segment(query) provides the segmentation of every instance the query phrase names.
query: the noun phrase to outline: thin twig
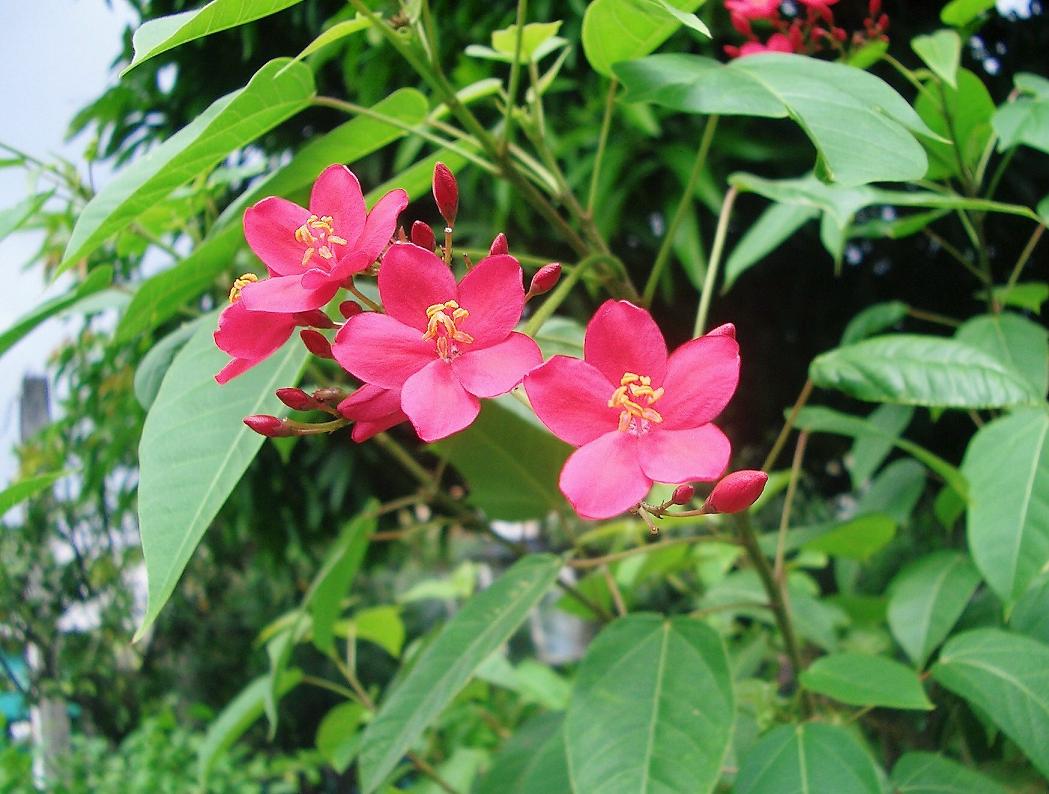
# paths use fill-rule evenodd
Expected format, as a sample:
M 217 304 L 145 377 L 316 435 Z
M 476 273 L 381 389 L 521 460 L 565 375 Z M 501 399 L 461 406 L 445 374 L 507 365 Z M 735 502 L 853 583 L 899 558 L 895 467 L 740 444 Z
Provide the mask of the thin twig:
M 501 147 L 504 153 L 512 143 L 513 125 L 513 112 L 517 94 L 520 76 L 520 63 L 523 39 L 524 21 L 527 14 L 527 0 L 518 0 L 516 22 L 515 50 L 508 83 L 505 118 Z
M 726 192 L 723 202 L 708 263 L 702 291 L 693 331 L 693 336 L 697 337 L 703 333 L 706 326 L 708 313 L 727 233 L 728 223 L 738 191 L 737 186 L 733 186 Z
M 1023 269 L 1026 265 L 1046 228 L 1044 223 L 1040 223 L 1032 234 L 1020 255 L 1006 283 L 1006 290 L 1011 289 L 1017 282 Z
M 618 585 L 607 564 L 603 564 L 600 568 L 602 575 L 611 594 L 618 615 L 621 617 L 627 615 L 627 609 L 622 594 Z
M 790 477 L 779 524 L 774 567 L 774 576 L 777 582 L 782 584 L 784 580 L 784 560 L 786 536 L 802 464 L 810 431 L 804 430 L 799 433 L 793 458 Z
M 808 400 L 814 386 L 810 377 L 803 386 L 780 432 L 762 465 L 761 470 L 768 473 L 774 465 L 794 426 L 798 415 Z
M 602 164 L 610 130 L 611 121 L 614 110 L 614 101 L 618 86 L 618 81 L 614 76 L 610 82 L 609 88 L 606 97 L 604 111 L 590 183 L 586 212 L 592 217 L 599 183 Z

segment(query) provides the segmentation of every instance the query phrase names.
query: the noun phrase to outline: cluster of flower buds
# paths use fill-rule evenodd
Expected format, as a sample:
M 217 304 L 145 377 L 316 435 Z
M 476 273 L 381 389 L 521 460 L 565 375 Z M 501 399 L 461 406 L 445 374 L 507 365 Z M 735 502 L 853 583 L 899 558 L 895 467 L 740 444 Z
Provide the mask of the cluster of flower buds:
M 869 0 L 867 17 L 863 21 L 863 29 L 854 31 L 850 39 L 848 31 L 837 24 L 832 7 L 840 0 L 794 0 L 793 8 L 799 7 L 799 13 L 790 17 L 784 14 L 780 0 L 724 0 L 732 25 L 746 40 L 742 45 L 726 45 L 723 50 L 733 58 L 768 52 L 796 53 L 810 55 L 825 51 L 831 51 L 843 56 L 848 54 L 848 49 L 857 50 L 873 40 L 887 40 L 886 33 L 889 26 L 889 17 L 881 11 L 881 0 Z M 755 23 L 763 30 L 761 36 L 755 29 Z

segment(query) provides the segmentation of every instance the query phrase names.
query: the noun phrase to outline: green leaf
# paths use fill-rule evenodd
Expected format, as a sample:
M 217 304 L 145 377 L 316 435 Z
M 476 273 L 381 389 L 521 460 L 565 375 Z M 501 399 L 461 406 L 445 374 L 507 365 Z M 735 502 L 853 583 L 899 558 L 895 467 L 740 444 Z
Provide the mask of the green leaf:
M 132 39 L 134 54 L 132 61 L 123 71 L 122 75 L 146 60 L 189 41 L 256 20 L 297 4 L 300 0 L 225 0 L 215 0 L 198 9 L 150 20 L 136 30 Z
M 215 345 L 212 336 L 217 313 L 211 313 L 174 359 L 145 422 L 139 447 L 140 477 L 138 496 L 139 520 L 148 581 L 148 603 L 143 621 L 135 636 L 140 637 L 156 618 L 206 530 L 265 439 L 242 424 L 243 416 L 260 413 L 276 414 L 285 409 L 272 394 L 277 387 L 295 385 L 306 361 L 306 351 L 295 338 L 264 362 L 221 388 L 214 380 L 214 374 L 229 360 Z
M 1049 776 L 1049 689 L 1049 646 L 1028 637 L 997 629 L 977 629 L 953 637 L 943 649 L 939 660 L 932 669 L 932 676 L 941 685 L 969 701 L 1017 744 L 1042 775 Z
M 822 532 L 812 539 L 804 542 L 801 547 L 806 550 L 822 552 L 831 556 L 863 561 L 889 543 L 896 534 L 897 522 L 887 515 L 875 513 L 858 517 L 845 522 L 830 525 L 829 531 Z
M 0 242 L 11 234 L 18 230 L 22 225 L 39 212 L 48 199 L 53 195 L 54 191 L 48 191 L 31 195 L 14 205 L 0 212 Z
M 352 762 L 357 753 L 360 743 L 359 729 L 367 713 L 363 706 L 354 702 L 344 702 L 329 710 L 321 721 L 316 732 L 315 743 L 318 751 L 337 773 L 343 774 Z
M 401 607 L 391 605 L 383 605 L 359 610 L 347 624 L 348 634 L 377 644 L 395 658 L 400 657 L 406 636 L 405 628 L 401 616 Z
M 952 0 L 943 7 L 940 14 L 940 18 L 943 23 L 957 27 L 964 27 L 987 11 L 995 7 L 996 0 Z
M 563 716 L 556 713 L 544 713 L 528 721 L 517 730 L 500 750 L 493 760 L 491 769 L 478 783 L 473 794 L 552 794 L 556 792 L 570 792 L 572 788 L 569 779 L 562 728 Z
M 184 324 L 166 336 L 150 349 L 137 368 L 135 373 L 133 385 L 135 396 L 141 406 L 148 411 L 159 392 L 162 381 L 176 355 L 195 332 L 200 321 L 196 320 Z
M 818 214 L 812 208 L 793 204 L 775 203 L 768 207 L 740 239 L 727 260 L 725 266 L 725 280 L 722 291 L 726 293 L 740 276 L 786 241 L 802 226 Z
M 855 653 L 838 653 L 819 658 L 799 675 L 800 684 L 809 690 L 854 706 L 870 706 L 909 710 L 931 710 L 934 706 L 927 698 L 917 674 L 909 668 L 887 657 Z
M 9 510 L 51 486 L 57 480 L 69 473 L 65 471 L 58 471 L 26 478 L 19 480 L 0 492 L 0 518 Z
M 82 282 L 63 295 L 47 300 L 25 315 L 16 320 L 14 324 L 0 335 L 0 357 L 19 341 L 46 320 L 68 311 L 74 311 L 80 301 L 108 287 L 112 280 L 113 272 L 112 266 L 106 265 L 92 269 Z
M 996 301 L 1004 305 L 1022 308 L 1037 314 L 1041 312 L 1042 305 L 1049 299 L 1049 283 L 1041 282 L 1028 282 L 1016 284 L 1012 286 L 1005 285 L 993 287 L 993 296 Z M 985 293 L 981 291 L 978 298 L 982 299 Z
M 686 617 L 665 618 L 654 614 L 633 614 L 610 623 L 591 644 L 579 668 L 564 728 L 573 790 L 581 792 L 601 791 L 607 794 L 664 791 L 710 792 L 716 786 L 731 738 L 734 704 L 730 670 L 720 636 L 706 624 Z
M 975 317 L 966 322 L 956 331 L 955 338 L 962 342 L 980 350 L 1007 366 L 1030 384 L 1035 394 L 1044 397 L 1049 389 L 1049 337 L 1045 328 L 1017 314 L 1006 312 Z
M 743 757 L 733 790 L 734 794 L 828 794 L 832 792 L 855 794 L 882 794 L 879 771 L 865 750 L 843 728 L 823 723 L 807 723 L 795 725 L 782 725 L 769 732 Z
M 962 498 L 968 493 L 968 485 L 962 472 L 935 454 L 881 426 L 870 419 L 852 416 L 820 406 L 807 406 L 799 412 L 795 425 L 800 429 L 848 436 L 856 438 L 870 437 L 883 439 L 911 455 L 942 477 Z
M 997 408 L 1038 403 L 1043 396 L 1036 394 L 1028 382 L 1009 367 L 978 349 L 955 340 L 923 335 L 898 334 L 872 338 L 822 354 L 810 364 L 809 374 L 815 384 L 821 388 L 834 389 L 861 400 L 923 406 L 968 409 Z
M 561 20 L 547 23 L 532 23 L 524 25 L 521 35 L 521 49 L 520 53 L 523 63 L 539 59 L 535 56 L 541 45 L 555 37 L 562 24 Z M 512 25 L 505 29 L 494 31 L 491 36 L 492 47 L 496 52 L 509 57 L 511 61 L 515 55 L 518 33 L 517 25 Z
M 476 675 L 480 679 L 515 692 L 526 702 L 533 702 L 549 710 L 562 711 L 566 708 L 572 688 L 568 681 L 551 668 L 533 659 L 525 659 L 515 667 L 509 662 L 504 654 L 497 652 L 488 658 L 484 664 L 477 670 Z
M 1049 81 L 1039 76 L 1028 73 L 1018 73 L 1014 79 L 1016 88 L 1021 94 L 1015 101 L 1008 102 L 999 107 L 992 119 L 993 126 L 999 137 L 998 150 L 1002 151 L 1023 144 L 1036 148 L 1049 154 Z
M 961 468 L 971 485 L 967 522 L 968 543 L 976 565 L 989 585 L 1004 602 L 1009 603 L 1018 598 L 1049 561 L 1049 414 L 1044 410 L 1024 410 L 995 420 L 981 428 L 972 439 L 966 452 Z
M 530 555 L 517 562 L 492 585 L 466 602 L 421 654 L 409 673 L 384 701 L 363 735 L 359 757 L 361 787 L 369 794 L 377 789 L 407 751 L 462 688 L 476 669 L 488 655 L 509 639 L 554 582 L 562 564 L 560 558 L 549 555 Z
M 861 496 L 856 508 L 858 513 L 883 513 L 890 517 L 896 524 L 905 525 L 910 521 L 913 512 L 925 488 L 926 480 L 926 470 L 917 460 L 905 458 L 894 461 L 884 468 Z
M 290 63 L 289 59 L 276 59 L 263 66 L 245 87 L 217 100 L 193 121 L 144 157 L 138 159 L 121 171 L 92 198 L 78 217 L 57 272 L 63 271 L 91 253 L 105 240 L 128 226 L 139 215 L 181 185 L 216 165 L 231 153 L 306 107 L 314 93 L 313 75 L 308 65 Z
M 932 34 L 915 37 L 911 42 L 912 49 L 933 72 L 952 87 L 957 87 L 957 75 L 960 63 L 961 49 L 961 38 L 955 30 L 941 30 Z
M 341 611 L 341 605 L 364 558 L 371 536 L 377 526 L 373 503 L 345 526 L 338 539 L 326 555 L 324 563 L 303 600 L 302 606 L 312 615 L 313 643 L 322 653 L 333 650 L 334 625 Z
M 912 133 L 932 134 L 906 101 L 882 80 L 857 68 L 797 55 L 763 54 L 735 60 L 726 65 L 701 56 L 676 54 L 654 56 L 616 66 L 615 71 L 627 88 L 626 102 L 654 102 L 682 112 L 795 119 L 811 140 L 830 180 L 850 186 L 875 181 L 901 181 L 921 178 L 927 169 L 927 157 Z
M 247 686 L 230 702 L 210 725 L 205 736 L 198 749 L 198 768 L 201 781 L 205 780 L 212 766 L 263 713 L 263 703 L 268 684 L 268 677 L 264 675 L 255 679 Z M 302 682 L 302 673 L 299 669 L 287 670 L 279 683 L 282 696 Z
M 925 752 L 909 752 L 902 756 L 893 768 L 891 776 L 893 791 L 902 794 L 1008 794 L 1004 788 L 988 778 L 956 762 L 942 756 Z
M 583 358 L 583 344 L 585 333 L 585 328 L 578 320 L 558 315 L 554 315 L 545 321 L 540 330 L 533 336 L 539 346 L 545 359 L 559 354 Z
M 1011 629 L 1049 644 L 1049 573 L 1042 573 L 1032 584 L 1017 601 L 1009 616 L 1009 625 Z
M 915 108 L 919 115 L 943 141 L 928 139 L 923 142 L 930 159 L 930 168 L 925 179 L 942 179 L 946 177 L 962 175 L 964 169 L 967 179 L 975 171 L 993 132 L 991 120 L 995 110 L 995 105 L 986 87 L 977 75 L 966 69 L 957 72 L 957 88 L 941 85 L 938 90 L 921 91 L 916 99 Z
M 584 52 L 592 68 L 606 77 L 612 77 L 612 64 L 644 57 L 656 49 L 679 28 L 681 20 L 667 11 L 667 4 L 650 0 L 594 0 L 587 7 L 583 18 L 582 37 Z M 691 12 L 701 5 L 702 0 L 674 0 L 673 6 L 682 11 Z
M 293 59 L 299 62 L 319 50 L 327 46 L 371 27 L 371 22 L 368 18 L 359 16 L 336 23 L 322 32 Z
M 905 303 L 898 301 L 891 301 L 872 305 L 858 314 L 848 323 L 842 336 L 841 345 L 846 346 L 855 343 L 893 327 L 907 316 L 909 308 Z
M 149 331 L 175 315 L 186 303 L 212 287 L 217 277 L 228 271 L 235 254 L 244 243 L 239 218 L 248 205 L 267 195 L 287 196 L 310 185 L 323 170 L 333 163 L 352 163 L 406 135 L 402 129 L 369 117 L 360 116 L 345 123 L 302 147 L 287 164 L 244 193 L 223 212 L 216 224 L 220 229 L 205 240 L 185 259 L 174 267 L 147 279 L 139 286 L 116 331 L 116 341 L 127 341 Z M 425 97 L 415 89 L 398 89 L 371 109 L 409 124 L 419 123 L 425 118 L 428 108 Z M 373 190 L 368 197 L 372 205 L 381 194 Z M 418 190 L 408 192 L 414 198 L 421 194 Z
M 853 488 L 857 489 L 871 478 L 887 457 L 901 435 L 905 431 L 913 416 L 914 409 L 909 406 L 887 404 L 877 407 L 865 420 L 877 427 L 884 435 L 865 435 L 857 436 L 846 459 L 846 464 L 849 470 Z
M 468 429 L 434 445 L 434 450 L 449 461 L 463 476 L 469 487 L 468 501 L 485 511 L 490 518 L 510 520 L 524 520 L 542 517 L 566 504 L 557 484 L 558 474 L 571 449 L 540 426 L 531 413 L 525 414 L 513 398 L 508 397 L 484 403 L 477 419 Z

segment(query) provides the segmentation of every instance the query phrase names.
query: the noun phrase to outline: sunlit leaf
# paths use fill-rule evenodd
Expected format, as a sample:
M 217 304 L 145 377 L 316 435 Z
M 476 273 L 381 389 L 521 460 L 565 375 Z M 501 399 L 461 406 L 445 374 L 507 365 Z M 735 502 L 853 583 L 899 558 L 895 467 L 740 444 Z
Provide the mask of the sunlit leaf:
M 584 52 L 591 66 L 602 75 L 611 77 L 613 64 L 643 57 L 656 49 L 680 27 L 682 20 L 667 10 L 669 4 L 655 0 L 595 0 L 588 5 L 583 19 L 582 38 Z M 701 5 L 702 0 L 674 0 L 673 7 L 684 12 L 691 12 Z
M 992 120 L 993 126 L 999 137 L 998 150 L 1002 151 L 1023 144 L 1036 148 L 1049 154 L 1049 79 L 1036 75 L 1022 72 L 1015 75 L 1015 85 L 1021 96 L 1014 101 L 1006 103 L 999 107 Z
M 1008 367 L 1029 382 L 1034 392 L 1044 397 L 1049 387 L 1049 337 L 1044 327 L 1015 313 L 1005 312 L 978 316 L 967 321 L 956 331 L 955 338 L 986 353 Z
M 961 51 L 961 40 L 957 32 L 952 30 L 941 30 L 929 35 L 915 37 L 911 42 L 912 49 L 934 73 L 952 87 L 957 87 L 956 79 L 960 61 Z
M 930 710 L 934 706 L 927 698 L 917 674 L 909 668 L 887 657 L 856 653 L 838 653 L 819 658 L 800 674 L 800 683 L 809 690 L 854 706 L 873 706 L 898 709 Z
M 0 518 L 4 515 L 7 511 L 50 487 L 53 483 L 68 473 L 64 471 L 58 471 L 26 478 L 16 481 L 0 493 Z

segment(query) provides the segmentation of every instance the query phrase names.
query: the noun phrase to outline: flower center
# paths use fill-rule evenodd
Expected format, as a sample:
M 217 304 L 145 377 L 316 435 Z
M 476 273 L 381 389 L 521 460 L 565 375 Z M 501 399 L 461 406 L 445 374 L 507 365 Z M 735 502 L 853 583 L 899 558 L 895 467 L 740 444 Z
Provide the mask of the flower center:
M 306 222 L 296 229 L 294 235 L 296 240 L 306 246 L 301 263 L 303 267 L 307 266 L 316 254 L 327 261 L 334 258 L 333 245 L 347 245 L 347 240 L 334 234 L 333 216 L 324 216 L 310 215 Z
M 449 362 L 462 353 L 458 345 L 472 343 L 475 339 L 456 325 L 469 317 L 469 312 L 455 301 L 453 300 L 429 306 L 426 311 L 428 319 L 427 329 L 423 336 L 423 340 L 436 339 L 436 351 L 439 357 Z
M 639 435 L 647 432 L 652 423 L 658 424 L 663 421 L 662 415 L 650 407 L 664 395 L 664 388 L 653 389 L 651 385 L 651 377 L 628 372 L 621 379 L 621 384 L 613 393 L 608 402 L 608 407 L 621 409 L 618 430 L 622 432 L 629 432 Z
M 258 281 L 258 276 L 253 273 L 244 273 L 234 281 L 229 293 L 229 303 L 234 303 L 239 299 L 243 288 L 250 284 Z

